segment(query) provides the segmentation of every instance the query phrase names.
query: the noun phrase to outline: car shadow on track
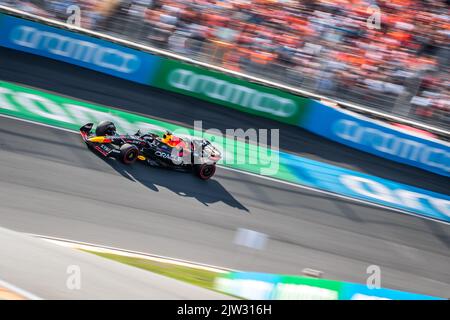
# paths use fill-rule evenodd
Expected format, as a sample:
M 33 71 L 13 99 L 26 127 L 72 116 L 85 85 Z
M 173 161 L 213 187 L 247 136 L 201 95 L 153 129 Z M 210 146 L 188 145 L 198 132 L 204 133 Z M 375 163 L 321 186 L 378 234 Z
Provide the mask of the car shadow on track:
M 229 193 L 214 177 L 206 181 L 201 180 L 189 172 L 181 172 L 163 168 L 153 167 L 140 163 L 136 163 L 132 165 L 125 165 L 115 159 L 110 158 L 106 158 L 93 152 L 100 158 L 125 178 L 131 181 L 138 182 L 155 192 L 159 192 L 159 187 L 163 187 L 173 192 L 180 197 L 194 198 L 204 205 L 207 206 L 214 203 L 222 202 L 231 207 L 248 212 L 250 211 Z

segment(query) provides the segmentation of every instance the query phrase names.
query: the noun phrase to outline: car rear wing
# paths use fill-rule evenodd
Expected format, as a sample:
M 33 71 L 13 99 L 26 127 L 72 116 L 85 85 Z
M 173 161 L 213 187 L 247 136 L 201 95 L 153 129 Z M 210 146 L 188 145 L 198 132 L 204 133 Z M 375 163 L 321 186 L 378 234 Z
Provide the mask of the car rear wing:
M 94 124 L 92 123 L 87 123 L 79 129 L 80 131 L 80 133 L 84 141 L 87 141 L 87 139 L 92 129 Z

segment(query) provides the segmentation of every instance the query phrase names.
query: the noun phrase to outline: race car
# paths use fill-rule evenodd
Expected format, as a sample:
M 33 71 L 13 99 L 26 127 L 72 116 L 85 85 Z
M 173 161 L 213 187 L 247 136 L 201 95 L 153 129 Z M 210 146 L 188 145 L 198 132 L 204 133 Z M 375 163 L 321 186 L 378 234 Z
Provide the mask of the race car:
M 133 135 L 128 134 L 124 135 L 117 134 L 116 127 L 113 122 L 107 121 L 102 121 L 97 126 L 94 134 L 92 131 L 94 124 L 89 122 L 80 128 L 80 133 L 83 140 L 90 149 L 94 150 L 105 157 L 113 157 L 128 165 L 138 161 L 154 166 L 186 171 L 193 171 L 201 180 L 208 180 L 213 176 L 216 170 L 216 164 L 221 158 L 221 152 L 216 148 L 206 139 L 192 139 L 177 137 L 167 130 L 161 137 L 157 134 L 151 132 L 143 134 L 139 130 Z

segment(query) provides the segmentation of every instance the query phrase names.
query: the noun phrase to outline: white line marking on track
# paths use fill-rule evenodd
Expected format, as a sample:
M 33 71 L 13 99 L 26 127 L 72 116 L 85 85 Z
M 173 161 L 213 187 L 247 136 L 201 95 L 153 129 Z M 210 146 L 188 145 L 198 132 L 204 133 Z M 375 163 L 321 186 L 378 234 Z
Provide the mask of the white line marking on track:
M 319 189 L 282 180 L 277 179 L 270 177 L 261 175 L 228 167 L 221 165 L 217 165 L 222 169 L 237 172 L 273 182 L 288 185 L 293 187 L 310 191 L 327 195 L 332 197 L 354 202 L 372 206 L 374 207 L 383 209 L 412 216 L 423 219 L 429 220 L 447 225 L 450 225 L 450 223 L 442 220 L 436 219 L 411 212 L 404 210 L 371 202 L 366 200 L 354 198 L 347 196 Z M 8 115 L 0 114 L 0 118 L 1 117 L 34 124 L 55 129 L 77 134 L 80 133 L 76 130 L 67 129 L 26 119 L 23 119 Z
M 79 133 L 79 131 L 75 130 L 68 129 L 55 126 L 39 122 L 31 120 L 25 119 L 20 118 L 8 115 L 0 114 L 0 117 L 2 117 L 20 121 L 46 127 L 52 128 L 72 133 Z
M 333 197 L 341 199 L 355 202 L 383 209 L 413 216 L 445 224 L 450 226 L 450 223 L 442 220 L 436 219 L 411 212 L 404 210 L 379 204 L 361 199 L 354 198 L 347 196 L 307 186 L 294 183 L 265 176 L 228 167 L 220 165 L 219 167 L 223 169 L 229 170 L 256 177 L 258 178 L 275 182 L 310 191 L 327 195 Z
M 43 299 L 27 291 L 9 283 L 5 281 L 0 279 L 0 287 L 6 288 L 7 289 L 27 299 L 32 300 L 43 300 Z
M 220 273 L 225 273 L 231 271 L 237 271 L 232 269 L 207 264 L 199 263 L 187 260 L 152 254 L 103 245 L 99 245 L 90 243 L 48 236 L 26 233 L 29 235 L 61 246 L 84 250 L 93 251 L 101 253 L 109 253 L 118 255 L 138 258 L 173 264 L 199 269 Z

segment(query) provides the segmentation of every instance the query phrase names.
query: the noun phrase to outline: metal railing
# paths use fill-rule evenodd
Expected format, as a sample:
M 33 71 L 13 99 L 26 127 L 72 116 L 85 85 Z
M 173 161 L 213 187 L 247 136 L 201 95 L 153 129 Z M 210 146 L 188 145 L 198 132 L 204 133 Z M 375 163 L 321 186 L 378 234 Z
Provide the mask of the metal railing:
M 277 60 L 264 64 L 257 63 L 242 57 L 237 61 L 232 58 L 239 55 L 238 49 L 231 44 L 213 39 L 207 39 L 197 40 L 188 32 L 176 29 L 160 28 L 124 12 L 105 22 L 96 25 L 96 30 L 132 41 L 153 46 L 182 55 L 186 55 L 190 57 L 206 63 L 235 70 L 271 81 L 275 81 L 300 88 L 316 94 L 325 96 L 329 98 L 357 104 L 365 107 L 437 126 L 446 129 L 450 128 L 450 110 L 442 110 L 436 109 L 430 116 L 423 116 L 418 113 L 420 107 L 411 103 L 412 98 L 419 92 L 424 74 L 418 73 L 409 79 L 399 76 L 384 85 L 392 89 L 401 88 L 404 92 L 395 94 L 395 90 L 376 91 L 360 85 L 362 83 L 349 84 L 337 75 L 327 71 L 328 57 L 318 54 L 316 60 L 320 62 L 320 66 L 315 72 L 315 76 L 308 75 L 302 68 L 294 67 L 288 63 Z M 446 57 L 447 66 L 450 57 Z
M 236 71 L 268 81 L 273 81 L 302 90 L 305 95 L 337 100 L 344 107 L 370 113 L 382 118 L 393 119 L 398 116 L 400 120 L 411 119 L 410 123 L 427 129 L 427 124 L 432 125 L 431 130 L 447 136 L 450 125 L 450 113 L 444 110 L 425 117 L 418 114 L 417 107 L 411 104 L 411 99 L 422 81 L 420 75 L 408 82 L 397 80 L 398 84 L 406 89 L 403 94 L 387 93 L 371 90 L 358 85 L 349 84 L 341 80 L 338 75 L 327 72 L 325 58 L 317 71 L 312 75 L 301 68 L 279 60 L 269 62 L 263 65 L 244 58 L 233 59 L 237 54 L 234 46 L 209 39 L 198 40 L 189 33 L 181 30 L 170 30 L 153 25 L 145 21 L 140 16 L 134 16 L 127 11 L 121 13 L 119 9 L 118 14 L 111 16 L 106 19 L 98 19 L 92 18 L 90 23 L 87 23 L 87 29 L 123 39 L 142 45 L 155 47 L 170 52 L 184 56 L 209 64 Z M 21 1 L 22 4 L 34 3 L 33 10 L 27 10 L 26 6 L 17 6 L 17 1 L 0 0 L 0 4 L 17 8 L 64 22 L 68 15 L 65 11 L 56 12 L 41 9 L 51 2 L 59 2 L 47 0 Z

